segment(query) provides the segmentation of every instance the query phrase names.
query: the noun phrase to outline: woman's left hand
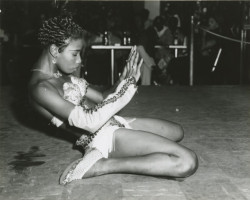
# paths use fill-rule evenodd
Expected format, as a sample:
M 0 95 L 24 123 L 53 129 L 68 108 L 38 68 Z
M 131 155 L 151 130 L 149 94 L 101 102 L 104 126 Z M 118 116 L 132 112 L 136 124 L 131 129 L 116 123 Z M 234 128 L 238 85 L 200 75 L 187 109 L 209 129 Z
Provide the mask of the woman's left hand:
M 139 80 L 141 73 L 140 69 L 142 65 L 143 61 L 143 59 L 142 58 L 138 64 L 139 58 L 139 54 L 136 49 L 136 46 L 135 46 L 133 47 L 132 48 L 129 57 L 127 61 L 127 63 L 120 78 L 120 80 L 122 80 L 130 77 L 133 76 L 136 80 L 137 81 Z

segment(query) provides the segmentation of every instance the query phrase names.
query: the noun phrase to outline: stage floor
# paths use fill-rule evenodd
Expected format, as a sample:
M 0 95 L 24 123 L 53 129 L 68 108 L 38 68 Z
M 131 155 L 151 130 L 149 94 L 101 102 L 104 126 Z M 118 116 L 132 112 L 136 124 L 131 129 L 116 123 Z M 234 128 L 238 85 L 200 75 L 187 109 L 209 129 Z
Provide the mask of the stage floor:
M 78 200 L 82 199 L 87 200 L 91 199 L 98 200 L 115 200 L 119 199 L 130 200 L 167 200 L 229 200 L 233 199 L 242 200 L 250 199 L 250 86 L 166 86 L 162 87 L 150 86 L 140 87 L 134 99 L 120 114 L 124 116 L 144 116 L 162 118 L 177 122 L 183 125 L 185 132 L 185 138 L 181 143 L 193 150 L 197 153 L 199 160 L 199 167 L 197 173 L 181 182 L 154 177 L 150 177 L 138 175 L 118 174 L 108 175 L 77 181 L 67 186 L 59 186 L 58 179 L 60 174 L 70 162 L 81 156 L 79 150 L 74 150 L 71 142 L 60 137 L 58 133 L 54 135 L 46 133 L 46 129 L 36 130 L 34 120 L 30 120 L 33 124 L 29 125 L 29 110 L 25 100 L 17 93 L 13 93 L 9 87 L 2 87 L 0 93 L 0 183 L 0 199 L 7 200 Z

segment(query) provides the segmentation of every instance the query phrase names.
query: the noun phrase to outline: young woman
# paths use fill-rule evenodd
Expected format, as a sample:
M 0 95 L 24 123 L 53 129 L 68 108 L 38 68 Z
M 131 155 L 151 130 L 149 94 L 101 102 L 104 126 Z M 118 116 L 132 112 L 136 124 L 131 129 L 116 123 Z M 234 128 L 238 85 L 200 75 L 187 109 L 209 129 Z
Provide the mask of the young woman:
M 54 125 L 61 127 L 65 124 L 85 130 L 89 134 L 82 135 L 77 142 L 78 145 L 82 145 L 85 150 L 84 156 L 70 164 L 63 173 L 60 178 L 60 184 L 67 184 L 74 180 L 111 173 L 128 173 L 170 177 L 187 177 L 193 174 L 197 168 L 197 158 L 194 152 L 176 142 L 180 141 L 183 137 L 183 130 L 179 124 L 163 120 L 146 118 L 125 118 L 115 115 L 119 111 L 127 105 L 137 90 L 136 83 L 140 77 L 140 70 L 143 60 L 139 60 L 139 55 L 135 47 L 132 49 L 123 72 L 118 82 L 107 92 L 102 93 L 94 89 L 83 79 L 72 76 L 75 70 L 81 66 L 81 52 L 87 44 L 84 38 L 85 32 L 81 27 L 73 22 L 71 18 L 63 17 L 54 17 L 44 22 L 40 30 L 39 36 L 39 40 L 44 48 L 39 59 L 32 70 L 33 72 L 29 85 L 29 90 L 30 100 L 34 108 Z M 86 100 L 94 102 L 95 106 L 89 107 Z

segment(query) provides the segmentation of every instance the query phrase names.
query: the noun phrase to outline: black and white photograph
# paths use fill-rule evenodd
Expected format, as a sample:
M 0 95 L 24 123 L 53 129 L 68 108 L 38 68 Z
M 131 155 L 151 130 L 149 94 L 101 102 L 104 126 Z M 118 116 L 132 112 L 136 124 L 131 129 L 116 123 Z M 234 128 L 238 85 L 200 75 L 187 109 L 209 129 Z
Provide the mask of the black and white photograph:
M 236 200 L 250 200 L 250 1 L 182 0 L 170 1 L 162 0 L 14 0 L 0 0 L 0 199 L 7 200 Z

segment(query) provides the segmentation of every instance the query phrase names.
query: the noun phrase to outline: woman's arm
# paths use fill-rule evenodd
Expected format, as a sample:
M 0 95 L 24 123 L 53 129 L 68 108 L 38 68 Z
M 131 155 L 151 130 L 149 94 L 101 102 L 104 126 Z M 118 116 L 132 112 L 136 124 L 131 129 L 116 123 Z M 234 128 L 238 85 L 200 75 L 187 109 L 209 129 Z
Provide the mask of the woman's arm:
M 93 133 L 95 132 L 101 127 L 114 115 L 118 112 L 125 106 L 129 103 L 135 93 L 137 89 L 136 85 L 136 81 L 134 77 L 130 77 L 122 81 L 118 86 L 115 92 L 107 96 L 103 101 L 92 108 L 88 109 L 80 106 L 76 106 L 62 98 L 55 88 L 48 83 L 43 83 L 36 86 L 31 90 L 31 96 L 32 100 L 48 111 L 54 116 L 64 121 L 68 120 L 69 124 L 76 127 L 81 128 L 90 132 Z
M 54 86 L 48 82 L 41 82 L 41 83 L 31 86 L 29 90 L 30 96 L 31 101 L 35 103 L 38 106 L 45 110 L 53 116 L 54 116 L 63 121 L 65 121 L 68 117 L 71 111 L 74 109 L 75 105 L 72 103 L 66 100 L 62 97 Z
M 137 51 L 137 47 L 136 46 L 132 47 L 131 51 L 127 60 L 127 62 L 126 66 L 125 66 L 122 74 L 119 78 L 119 79 L 110 89 L 103 91 L 99 91 L 89 85 L 86 95 L 86 97 L 96 103 L 100 103 L 101 102 L 110 94 L 114 93 L 119 84 L 125 79 L 131 76 L 135 73 L 132 68 L 136 63 L 136 66 L 139 58 L 139 55 Z M 141 68 L 140 64 L 137 66 Z M 139 75 L 136 75 L 139 77 L 140 77 L 140 73 Z M 136 82 L 139 79 L 136 77 L 137 78 Z M 142 59 L 141 62 L 143 62 Z
M 118 112 L 129 103 L 132 98 L 137 90 L 136 83 L 136 81 L 134 77 L 130 77 L 122 81 L 118 86 L 115 92 L 111 94 L 108 95 L 102 102 L 91 108 L 86 109 L 86 108 L 80 106 L 76 106 L 72 111 L 69 116 L 68 121 L 70 125 L 90 131 L 92 133 L 96 132 L 96 131 L 104 125 L 110 118 Z
M 89 86 L 86 93 L 86 97 L 92 101 L 96 103 L 101 103 L 107 96 L 115 91 L 117 87 L 121 82 L 124 79 L 120 79 L 109 89 L 104 91 L 100 91 L 97 89 L 91 86 Z
M 143 60 L 142 59 L 138 65 L 139 53 L 134 53 L 131 60 L 130 59 L 126 67 L 127 69 L 125 74 L 124 72 L 124 80 L 121 81 L 114 92 L 110 94 L 102 101 L 92 108 L 87 108 L 79 106 L 76 106 L 63 98 L 58 91 L 53 85 L 48 82 L 43 82 L 33 86 L 31 89 L 31 97 L 33 101 L 34 101 L 49 112 L 54 116 L 60 119 L 64 120 L 68 120 L 69 124 L 76 127 L 81 128 L 90 132 L 93 133 L 95 132 L 101 127 L 114 115 L 127 105 L 134 95 L 137 89 L 136 84 L 140 76 L 140 68 L 142 64 Z M 98 93 L 93 94 L 98 96 Z

